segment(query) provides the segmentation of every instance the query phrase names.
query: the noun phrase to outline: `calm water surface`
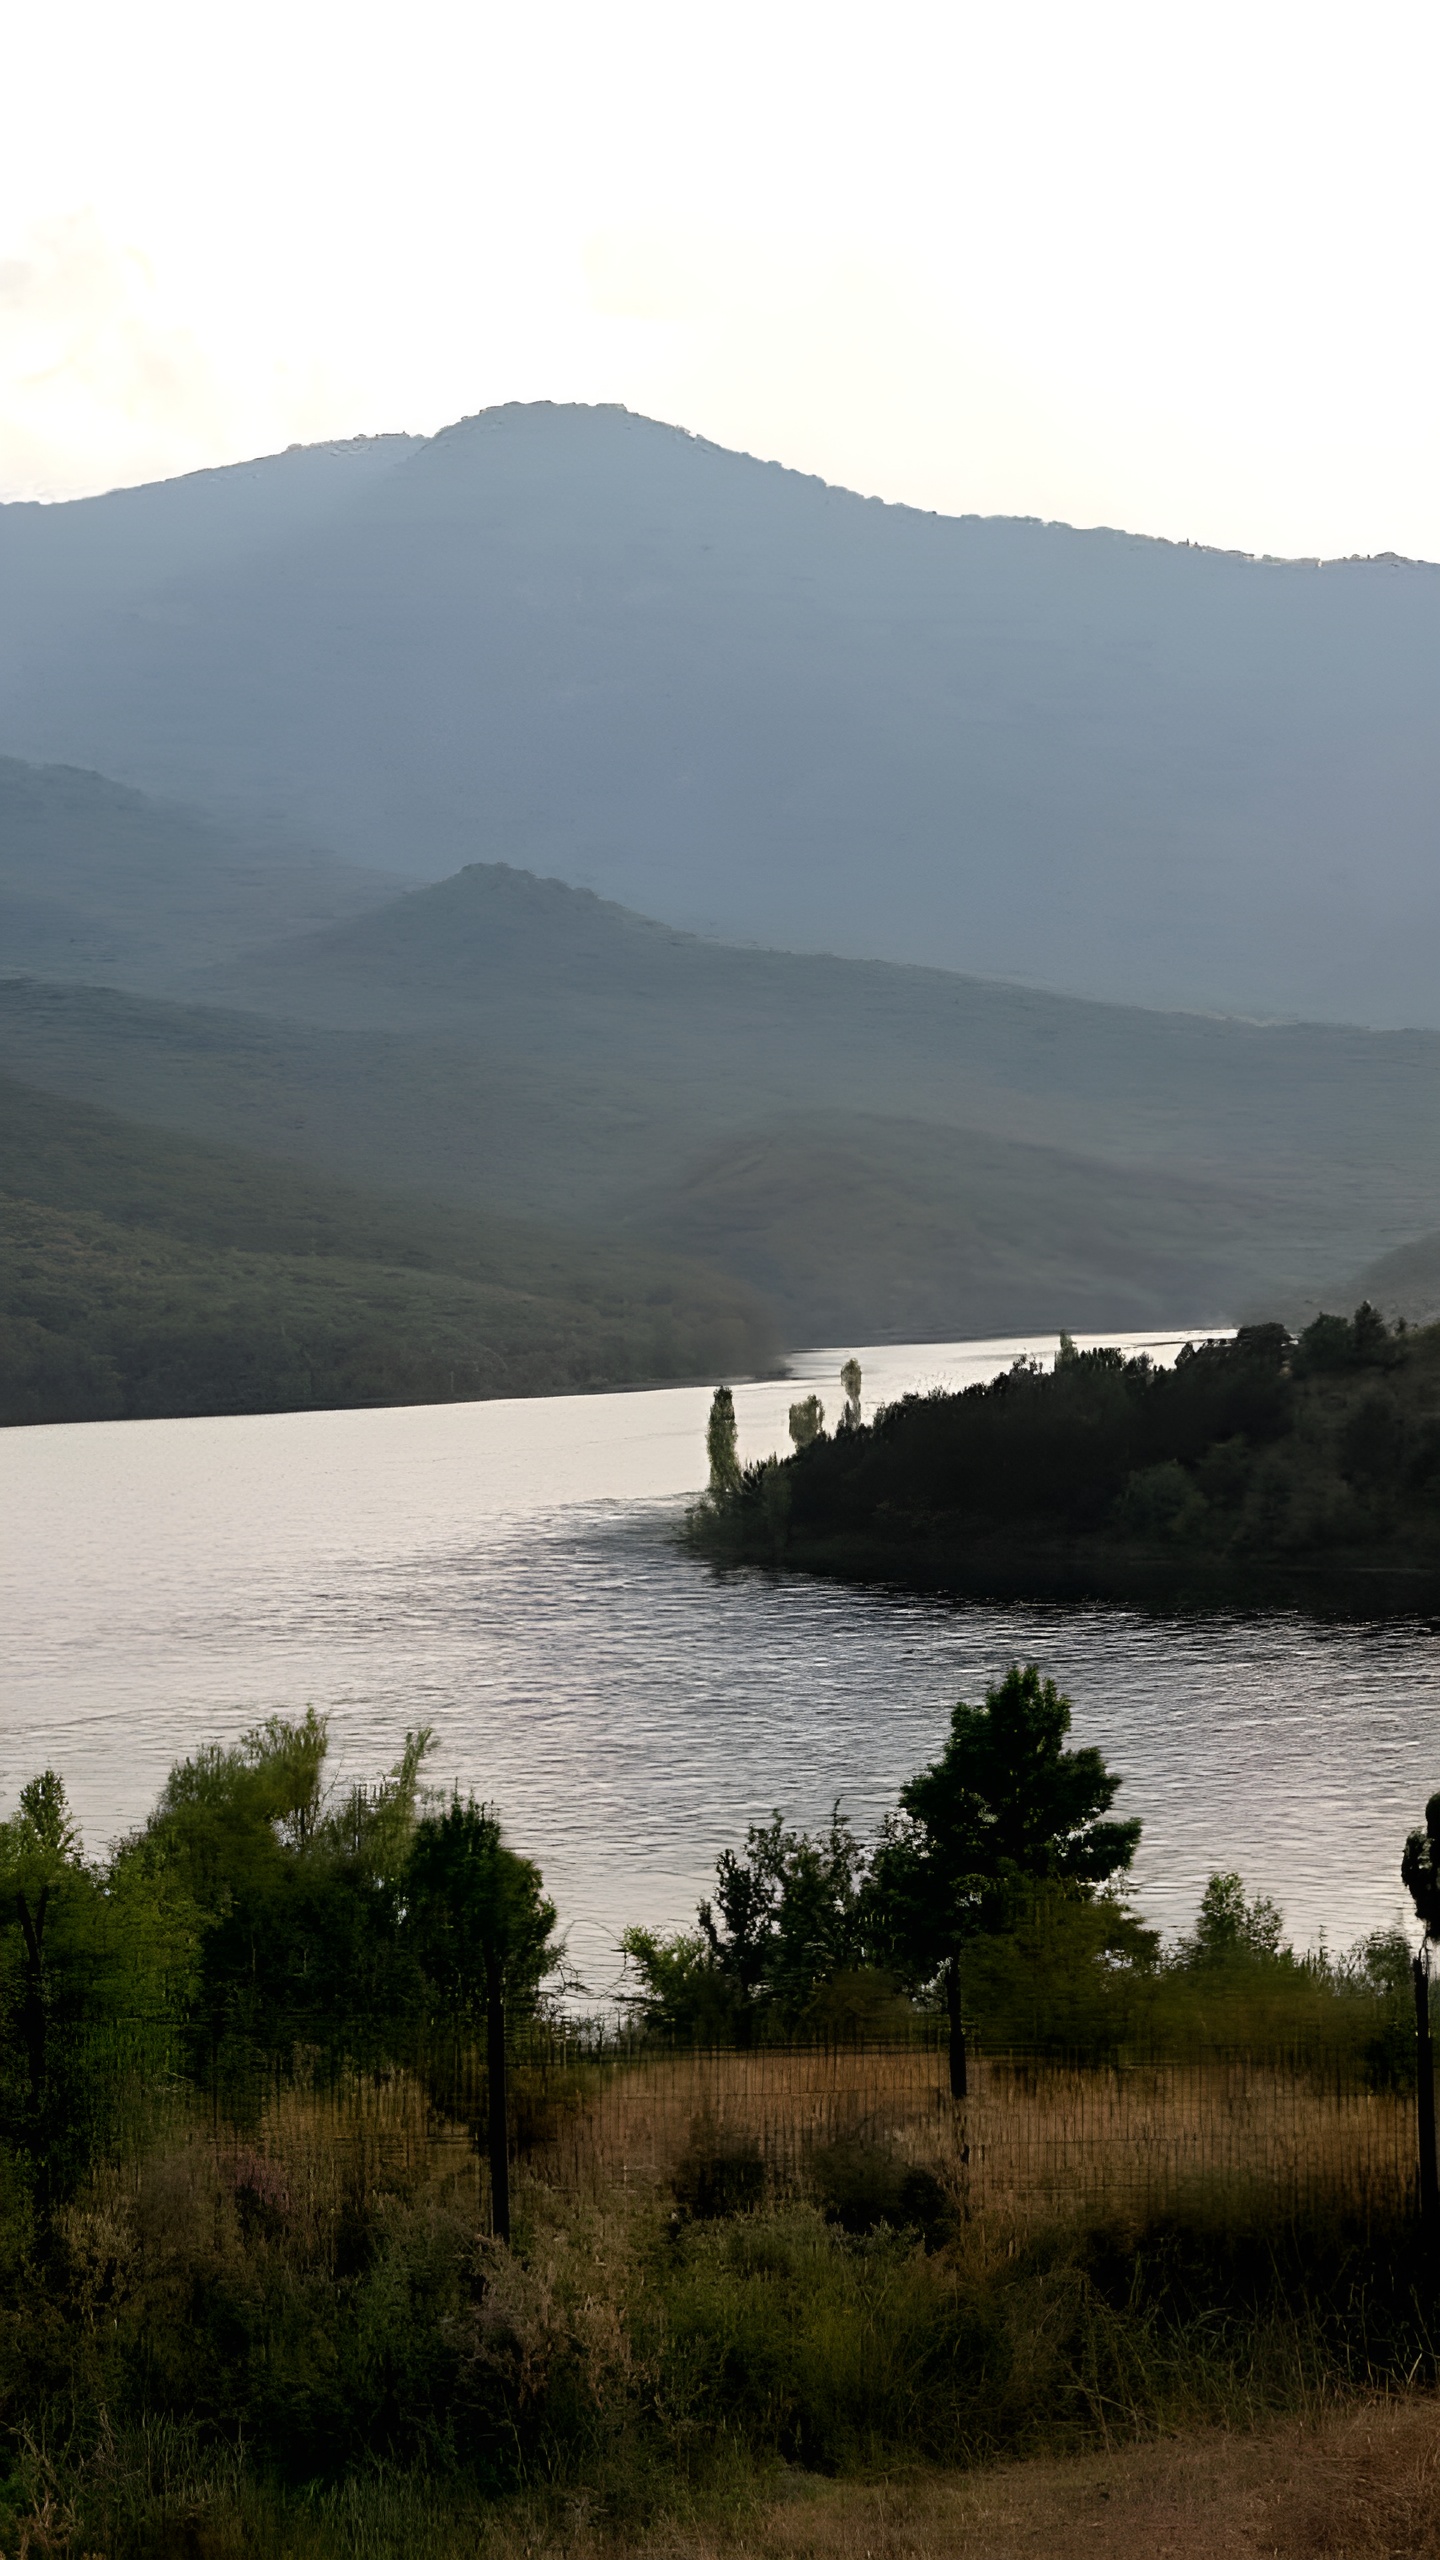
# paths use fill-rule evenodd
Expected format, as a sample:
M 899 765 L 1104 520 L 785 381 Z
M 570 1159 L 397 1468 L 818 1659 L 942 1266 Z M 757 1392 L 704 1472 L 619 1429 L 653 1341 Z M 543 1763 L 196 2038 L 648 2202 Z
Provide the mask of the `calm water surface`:
M 1298 1618 L 1163 1620 L 1114 1609 L 958 1604 L 747 1575 L 721 1578 L 675 1552 L 672 1526 L 702 1477 L 706 1390 L 670 1391 L 378 1411 L 51 1427 L 0 1432 L 0 1604 L 5 1632 L 0 1799 L 46 1762 L 60 1768 L 95 1847 L 141 1818 L 174 1759 L 275 1709 L 327 1711 L 342 1772 L 372 1774 L 389 1762 L 408 1724 L 435 1727 L 435 1772 L 498 1800 L 514 1842 L 541 1859 L 585 1979 L 600 1991 L 615 1977 L 614 1937 L 628 1920 L 673 1926 L 689 1918 L 721 1848 L 774 1806 L 814 1823 L 838 1794 L 861 1826 L 892 1803 L 899 1782 L 942 1741 L 949 1706 L 1020 1657 L 1039 1661 L 1074 1697 L 1077 1738 L 1098 1743 L 1126 1778 L 1121 1807 L 1145 1818 L 1137 1877 L 1144 1909 L 1169 1928 L 1186 1924 L 1210 1869 L 1230 1864 L 1281 1901 L 1297 1939 L 1343 1944 L 1397 1914 L 1399 1837 L 1440 1780 L 1440 1653 L 1428 1626 L 1323 1626 Z M 867 1400 L 992 1373 L 1025 1345 L 982 1343 L 863 1352 Z M 793 1381 L 738 1389 L 743 1455 L 782 1445 L 787 1402 L 813 1381 L 834 1409 L 840 1352 L 797 1357 Z

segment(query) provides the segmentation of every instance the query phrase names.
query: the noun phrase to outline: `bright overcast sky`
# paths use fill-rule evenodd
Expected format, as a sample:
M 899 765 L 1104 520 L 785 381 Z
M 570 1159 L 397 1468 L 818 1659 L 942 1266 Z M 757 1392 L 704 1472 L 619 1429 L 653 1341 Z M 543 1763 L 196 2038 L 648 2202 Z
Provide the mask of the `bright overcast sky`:
M 17 0 L 6 21 L 0 160 L 0 494 L 63 496 L 327 437 L 399 427 L 424 430 L 504 399 L 613 400 L 858 488 L 948 511 L 1022 512 L 1279 552 L 1440 551 L 1440 337 L 1436 309 L 1440 12 L 1402 0 L 988 0 L 891 0 L 868 8 L 821 0 L 510 0 L 342 0 Z

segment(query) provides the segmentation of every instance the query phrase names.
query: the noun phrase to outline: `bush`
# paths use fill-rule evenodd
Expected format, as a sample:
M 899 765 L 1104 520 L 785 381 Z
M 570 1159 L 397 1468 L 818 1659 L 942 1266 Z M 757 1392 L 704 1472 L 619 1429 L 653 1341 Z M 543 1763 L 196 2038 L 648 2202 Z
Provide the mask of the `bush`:
M 808 2167 L 826 2219 L 854 2236 L 884 2226 L 919 2233 L 926 2250 L 932 2250 L 954 2235 L 958 2223 L 953 2202 L 933 2170 L 901 2159 L 890 2144 L 861 2134 L 815 2147 Z
M 752 2135 L 733 2132 L 703 2117 L 693 2124 L 686 2151 L 672 2178 L 672 2191 L 681 2214 L 696 2221 L 716 2220 L 755 2210 L 765 2197 L 766 2169 L 759 2146 Z

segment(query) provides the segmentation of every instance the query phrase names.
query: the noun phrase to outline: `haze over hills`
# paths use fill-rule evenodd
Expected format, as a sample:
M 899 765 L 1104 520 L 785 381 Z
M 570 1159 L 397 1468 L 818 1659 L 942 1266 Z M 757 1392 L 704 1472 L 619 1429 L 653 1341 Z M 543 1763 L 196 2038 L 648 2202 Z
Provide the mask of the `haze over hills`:
M 137 987 L 168 986 L 187 971 L 232 958 L 260 940 L 347 918 L 392 896 L 398 883 L 332 855 L 274 837 L 248 840 L 207 818 L 72 767 L 42 768 L 0 756 L 0 968 Z
M 561 1238 L 485 1214 L 369 1194 L 235 1148 L 200 1144 L 0 1077 L 0 1423 L 438 1400 L 572 1389 L 767 1365 L 776 1348 L 768 1314 L 745 1287 L 640 1246 Z
M 1330 1284 L 1431 1223 L 1440 1186 L 1440 1036 L 1238 1023 L 1106 1006 L 917 968 L 749 950 L 694 938 L 554 881 L 490 865 L 204 971 L 176 968 L 190 1000 L 163 1001 L 112 988 L 12 980 L 0 987 L 0 1064 L 34 1084 L 211 1142 L 247 1146 L 331 1177 L 676 1254 L 761 1293 L 788 1341 L 1208 1322 Z
M 1402 1024 L 1440 1024 L 1440 738 L 1431 710 L 1440 663 L 1440 570 L 1396 562 L 1278 563 L 1027 521 L 936 518 L 862 499 L 623 412 L 535 406 L 490 411 L 432 438 L 323 449 L 70 506 L 0 509 L 0 745 L 19 755 L 82 762 L 250 824 L 260 817 L 357 862 L 432 878 L 480 857 L 552 872 L 670 921 L 744 938 L 1017 978 L 1123 1001 Z
M 1408 1232 L 1440 1176 L 1440 1037 L 1320 1025 L 1268 1025 L 1094 1003 L 931 969 L 743 949 L 679 933 L 588 894 L 499 865 L 470 867 L 450 880 L 213 972 L 205 983 L 225 1001 L 311 1023 L 443 1037 L 541 1068 L 594 1094 L 610 1078 L 648 1115 L 652 1156 L 667 1121 L 717 1133 L 795 1111 L 879 1115 L 1063 1150 L 1173 1179 L 1262 1187 L 1266 1211 L 1281 1227 L 1293 1206 L 1315 1241 Z

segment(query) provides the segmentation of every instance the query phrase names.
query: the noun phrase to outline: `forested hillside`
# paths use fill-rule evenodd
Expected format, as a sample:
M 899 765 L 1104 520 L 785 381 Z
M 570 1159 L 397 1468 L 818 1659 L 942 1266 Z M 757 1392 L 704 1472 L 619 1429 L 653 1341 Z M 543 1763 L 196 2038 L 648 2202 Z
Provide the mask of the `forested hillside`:
M 761 1305 L 740 1286 L 641 1250 L 576 1244 L 499 1219 L 368 1196 L 258 1156 L 190 1143 L 0 1078 L 0 1423 L 253 1411 L 535 1393 L 762 1367 L 774 1357 L 774 1336 Z
M 1109 1348 L 1079 1352 L 1066 1342 L 1053 1369 L 1024 1359 L 995 1381 L 954 1394 L 904 1398 L 863 1426 L 816 1438 L 785 1464 L 756 1467 L 720 1484 L 691 1520 L 696 1544 L 720 1555 L 972 1592 L 1236 1604 L 1283 1597 L 1309 1606 L 1432 1610 L 1440 1596 L 1440 1329 L 1393 1331 L 1365 1304 L 1350 1319 L 1321 1315 L 1294 1341 L 1278 1323 L 1243 1328 L 1235 1338 L 1189 1345 L 1169 1369 Z
M 327 1177 L 692 1259 L 761 1293 L 788 1341 L 939 1338 L 1034 1329 L 1182 1326 L 1311 1307 L 1427 1224 L 1440 1178 L 1440 1034 L 1255 1023 L 1102 1005 L 939 971 L 710 942 L 508 864 L 472 865 L 450 880 L 396 898 L 378 878 L 317 864 L 272 896 L 284 860 L 93 777 L 0 768 L 0 922 L 6 878 L 13 888 L 8 954 L 51 951 L 53 975 L 0 980 L 0 1066 L 30 1082 L 194 1137 L 286 1157 Z M 260 918 L 292 926 L 306 897 L 352 911 L 255 945 Z M 40 924 L 26 881 L 50 899 Z

